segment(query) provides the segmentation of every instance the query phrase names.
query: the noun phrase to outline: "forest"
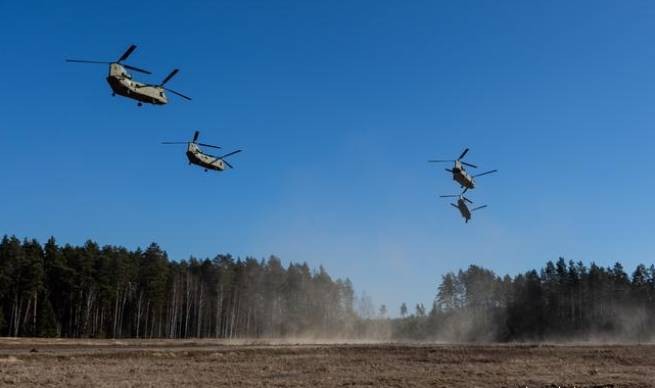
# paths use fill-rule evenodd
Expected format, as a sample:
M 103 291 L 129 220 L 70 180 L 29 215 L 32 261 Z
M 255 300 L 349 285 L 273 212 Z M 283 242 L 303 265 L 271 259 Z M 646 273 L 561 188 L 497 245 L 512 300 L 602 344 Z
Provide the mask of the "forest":
M 4 236 L 0 244 L 0 336 L 76 337 L 93 338 L 177 338 L 200 337 L 235 338 L 312 336 L 335 337 L 352 334 L 357 329 L 353 287 L 349 280 L 333 280 L 323 268 L 313 271 L 305 264 L 290 263 L 286 268 L 276 256 L 265 260 L 233 258 L 229 255 L 218 255 L 212 259 L 171 260 L 155 242 L 143 250 L 131 250 L 110 245 L 102 247 L 90 240 L 82 246 L 58 245 L 53 237 L 42 246 L 35 240 Z
M 408 307 L 404 303 L 400 309 L 400 318 L 393 320 L 393 336 L 398 339 L 474 342 L 493 341 L 568 341 L 650 341 L 655 333 L 655 266 L 638 265 L 629 276 L 619 262 L 610 267 L 599 266 L 592 262 L 588 267 L 582 263 L 560 258 L 555 262 L 549 261 L 540 271 L 532 270 L 513 277 L 506 275 L 502 277 L 487 269 L 472 264 L 467 270 L 443 275 L 432 306 L 429 312 L 420 304 L 416 306 L 415 312 L 408 316 Z
M 279 258 L 272 256 L 265 260 L 248 257 L 243 259 L 225 255 L 202 259 L 172 260 L 155 242 L 142 251 L 87 241 L 83 246 L 58 245 L 53 237 L 42 246 L 38 241 L 4 236 L 0 242 L 0 336 L 72 337 L 81 338 L 282 338 L 297 337 L 470 342 L 566 340 L 621 340 L 644 341 L 653 338 L 655 323 L 655 266 L 638 265 L 629 276 L 619 262 L 610 267 L 564 260 L 550 261 L 541 269 L 510 276 L 498 276 L 493 271 L 474 265 L 462 270 L 443 274 L 430 310 L 418 303 L 411 313 L 404 302 L 396 315 L 383 305 L 376 309 L 371 298 L 364 293 L 358 298 L 349 279 L 332 279 L 322 266 L 313 271 L 306 263 L 290 263 L 285 266 Z

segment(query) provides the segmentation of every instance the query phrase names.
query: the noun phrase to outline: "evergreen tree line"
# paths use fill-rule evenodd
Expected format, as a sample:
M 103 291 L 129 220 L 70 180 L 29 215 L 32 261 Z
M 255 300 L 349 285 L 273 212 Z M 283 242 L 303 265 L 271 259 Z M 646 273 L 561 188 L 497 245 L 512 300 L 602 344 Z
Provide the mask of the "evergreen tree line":
M 257 260 L 253 258 L 236 259 L 229 255 L 219 255 L 212 259 L 169 260 L 166 253 L 154 242 L 145 250 L 131 251 L 123 247 L 111 246 L 100 247 L 90 240 L 82 246 L 58 246 L 52 237 L 43 247 L 35 240 L 21 240 L 5 235 L 0 244 L 0 336 L 39 336 L 117 338 L 123 337 L 146 338 L 177 338 L 200 337 L 231 338 L 245 337 L 350 336 L 358 323 L 353 308 L 355 300 L 352 284 L 349 280 L 333 280 L 323 268 L 313 272 L 306 264 L 290 264 L 285 268 L 279 259 Z
M 567 261 L 561 258 L 554 263 L 550 261 L 540 271 L 532 270 L 514 277 L 507 276 L 501 277 L 489 270 L 473 265 L 466 270 L 443 275 L 431 310 L 427 313 L 424 305 L 416 305 L 416 313 L 409 315 L 405 303 L 400 308 L 401 318 L 392 321 L 392 333 L 395 338 L 423 339 L 453 341 L 492 341 L 593 340 L 597 339 L 643 341 L 652 339 L 655 329 L 655 266 L 638 265 L 631 275 L 626 274 L 620 262 L 611 267 L 602 267 L 593 263 L 588 267 L 581 262 Z

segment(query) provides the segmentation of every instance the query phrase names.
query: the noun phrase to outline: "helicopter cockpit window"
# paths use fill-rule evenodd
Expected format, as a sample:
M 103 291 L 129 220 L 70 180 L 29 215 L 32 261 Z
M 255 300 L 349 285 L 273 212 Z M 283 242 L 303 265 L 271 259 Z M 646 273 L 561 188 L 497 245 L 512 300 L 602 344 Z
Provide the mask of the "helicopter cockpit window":
M 164 93 L 160 91 L 159 94 L 161 97 L 164 97 Z

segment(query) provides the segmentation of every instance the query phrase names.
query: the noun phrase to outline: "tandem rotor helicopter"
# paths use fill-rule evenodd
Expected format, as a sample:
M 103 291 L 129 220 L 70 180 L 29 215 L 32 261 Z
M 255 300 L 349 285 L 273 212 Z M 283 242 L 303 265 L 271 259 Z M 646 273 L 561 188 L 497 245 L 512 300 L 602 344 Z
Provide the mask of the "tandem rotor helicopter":
M 465 220 L 465 224 L 470 220 L 473 212 L 487 207 L 487 205 L 478 206 L 472 209 L 468 209 L 467 203 L 472 204 L 474 203 L 462 194 L 456 195 L 440 195 L 441 198 L 458 197 L 457 204 L 450 203 L 450 205 L 458 209 L 461 215 Z
M 138 106 L 148 103 L 155 105 L 166 105 L 168 101 L 165 91 L 170 92 L 190 101 L 191 98 L 164 86 L 167 82 L 177 74 L 179 70 L 175 69 L 158 84 L 148 84 L 140 82 L 134 80 L 132 76 L 126 69 L 146 74 L 151 74 L 150 71 L 121 63 L 129 57 L 136 48 L 136 45 L 132 45 L 115 61 L 93 61 L 87 60 L 67 59 L 66 62 L 101 64 L 109 64 L 109 73 L 106 79 L 113 91 L 112 95 L 119 95 L 133 99 L 138 101 Z
M 473 168 L 477 168 L 477 166 L 473 164 L 461 161 L 468 152 L 470 148 L 466 148 L 456 160 L 429 160 L 428 163 L 433 163 L 454 162 L 454 165 L 452 169 L 444 169 L 453 174 L 453 178 L 464 190 L 462 194 L 464 194 L 467 190 L 475 188 L 475 178 L 485 175 L 497 172 L 496 169 L 475 175 L 471 175 L 465 170 L 464 165 Z
M 234 167 L 224 159 L 230 156 L 242 152 L 242 150 L 238 150 L 219 156 L 214 156 L 203 152 L 199 147 L 200 146 L 219 149 L 222 147 L 198 142 L 199 131 L 195 131 L 194 135 L 192 140 L 187 142 L 162 142 L 162 144 L 187 144 L 187 148 L 186 155 L 190 164 L 194 164 L 204 168 L 206 173 L 209 170 L 224 171 L 226 166 L 232 168 Z

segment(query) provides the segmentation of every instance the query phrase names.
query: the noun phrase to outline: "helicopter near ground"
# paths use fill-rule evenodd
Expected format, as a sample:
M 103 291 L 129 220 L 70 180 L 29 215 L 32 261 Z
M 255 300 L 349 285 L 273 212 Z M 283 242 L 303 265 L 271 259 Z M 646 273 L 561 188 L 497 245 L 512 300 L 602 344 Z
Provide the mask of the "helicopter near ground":
M 162 144 L 170 145 L 179 144 L 186 144 L 187 146 L 186 154 L 189 164 L 197 165 L 205 169 L 206 173 L 209 170 L 224 171 L 226 167 L 234 168 L 225 158 L 241 152 L 242 150 L 236 150 L 220 156 L 216 156 L 205 153 L 201 150 L 199 146 L 219 149 L 222 147 L 204 143 L 199 143 L 198 140 L 200 133 L 199 131 L 195 131 L 194 135 L 191 141 L 183 142 L 162 142 Z
M 167 91 L 191 101 L 191 98 L 183 94 L 163 86 L 179 72 L 179 69 L 175 69 L 170 73 L 158 84 L 149 84 L 135 80 L 127 69 L 145 74 L 152 74 L 150 71 L 122 63 L 136 50 L 137 45 L 132 45 L 115 61 L 96 61 L 90 60 L 68 59 L 65 61 L 75 63 L 109 64 L 109 72 L 106 78 L 113 92 L 112 95 L 120 95 L 138 101 L 138 106 L 142 106 L 144 102 L 155 105 L 164 105 L 168 103 L 168 98 L 165 92 Z

